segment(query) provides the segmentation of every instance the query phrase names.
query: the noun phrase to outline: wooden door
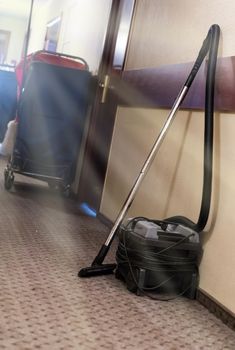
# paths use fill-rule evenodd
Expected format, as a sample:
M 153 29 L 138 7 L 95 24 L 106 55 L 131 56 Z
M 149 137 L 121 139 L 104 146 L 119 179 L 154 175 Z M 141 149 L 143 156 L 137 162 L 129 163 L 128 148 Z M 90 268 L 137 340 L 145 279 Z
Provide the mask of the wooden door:
M 117 107 L 116 93 L 112 93 L 112 85 L 110 84 L 113 76 L 120 77 L 123 70 L 130 28 L 134 10 L 135 0 L 114 0 L 112 5 L 105 43 L 103 54 L 97 77 L 95 77 L 96 83 L 95 91 L 96 91 L 92 112 L 83 164 L 78 191 L 78 198 L 81 203 L 85 203 L 97 211 L 99 209 L 105 178 L 112 135 Z

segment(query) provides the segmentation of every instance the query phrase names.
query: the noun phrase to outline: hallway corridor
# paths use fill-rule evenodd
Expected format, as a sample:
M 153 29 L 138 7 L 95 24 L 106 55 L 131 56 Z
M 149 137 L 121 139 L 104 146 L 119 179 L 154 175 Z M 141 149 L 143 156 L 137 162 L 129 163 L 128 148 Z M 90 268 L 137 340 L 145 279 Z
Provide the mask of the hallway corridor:
M 64 199 L 52 191 L 44 184 L 34 180 L 16 175 L 14 188 L 9 193 L 4 189 L 3 178 L 3 170 L 6 160 L 0 160 L 0 188 L 1 214 L 0 240 L 0 350 L 19 350 L 43 349 L 50 350 L 100 350 L 154 350 L 192 350 L 231 350 L 235 348 L 235 333 L 197 302 L 181 298 L 170 302 L 162 302 L 151 300 L 145 297 L 138 297 L 128 292 L 123 284 L 112 276 L 106 276 L 90 279 L 78 279 L 77 271 L 91 262 L 108 232 L 107 228 L 95 219 L 80 214 L 79 209 L 71 199 Z M 114 251 L 112 251 L 107 260 L 114 261 Z

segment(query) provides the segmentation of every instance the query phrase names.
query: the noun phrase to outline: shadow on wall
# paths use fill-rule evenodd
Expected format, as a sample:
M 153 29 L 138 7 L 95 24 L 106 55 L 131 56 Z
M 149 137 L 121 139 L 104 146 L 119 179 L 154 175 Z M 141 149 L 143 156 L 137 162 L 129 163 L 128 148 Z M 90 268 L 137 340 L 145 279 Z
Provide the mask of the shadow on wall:
M 170 199 L 172 198 L 173 191 L 175 184 L 177 176 L 179 165 L 182 158 L 183 152 L 187 134 L 189 133 L 189 127 L 192 116 L 192 112 L 193 111 L 189 112 L 183 135 L 182 136 L 181 142 L 176 162 L 177 166 L 176 166 L 172 176 L 172 180 L 171 180 L 169 189 L 166 201 L 166 203 L 165 207 L 163 211 L 163 216 L 164 218 L 167 217 L 169 210 Z

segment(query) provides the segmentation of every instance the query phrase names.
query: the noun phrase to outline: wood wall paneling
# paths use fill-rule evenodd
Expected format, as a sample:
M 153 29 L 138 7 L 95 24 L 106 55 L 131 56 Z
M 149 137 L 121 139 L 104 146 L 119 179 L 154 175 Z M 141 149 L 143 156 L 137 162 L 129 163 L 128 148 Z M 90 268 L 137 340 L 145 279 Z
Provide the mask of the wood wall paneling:
M 119 93 L 119 105 L 157 108 L 170 108 L 184 83 L 194 63 L 186 63 L 184 64 L 166 65 L 155 68 L 149 68 L 134 70 L 128 70 L 123 72 L 122 82 L 118 77 L 114 78 L 112 84 L 115 89 L 115 93 Z M 222 111 L 230 112 L 235 110 L 235 56 L 223 58 L 218 59 L 216 75 L 215 100 L 215 110 Z M 205 95 L 206 69 L 206 62 L 204 62 L 201 67 L 182 105 L 182 108 L 199 110 L 204 109 Z

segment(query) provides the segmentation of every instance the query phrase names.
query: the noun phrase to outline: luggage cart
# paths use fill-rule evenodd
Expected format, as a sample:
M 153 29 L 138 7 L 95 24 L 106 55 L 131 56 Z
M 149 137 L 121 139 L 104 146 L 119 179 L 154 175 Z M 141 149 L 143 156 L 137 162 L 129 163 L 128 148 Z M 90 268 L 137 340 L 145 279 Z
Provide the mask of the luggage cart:
M 14 148 L 4 172 L 4 184 L 6 189 L 10 190 L 14 182 L 14 174 L 20 174 L 42 180 L 47 182 L 50 187 L 58 187 L 68 196 L 70 192 L 70 188 L 75 176 L 76 166 L 85 126 L 90 97 L 91 74 L 85 60 L 79 57 L 45 51 L 39 51 L 28 56 L 25 63 L 21 62 L 16 69 L 16 74 L 18 82 L 18 93 L 19 97 L 17 115 L 18 126 Z M 22 90 L 23 72 L 23 66 L 26 72 Z

